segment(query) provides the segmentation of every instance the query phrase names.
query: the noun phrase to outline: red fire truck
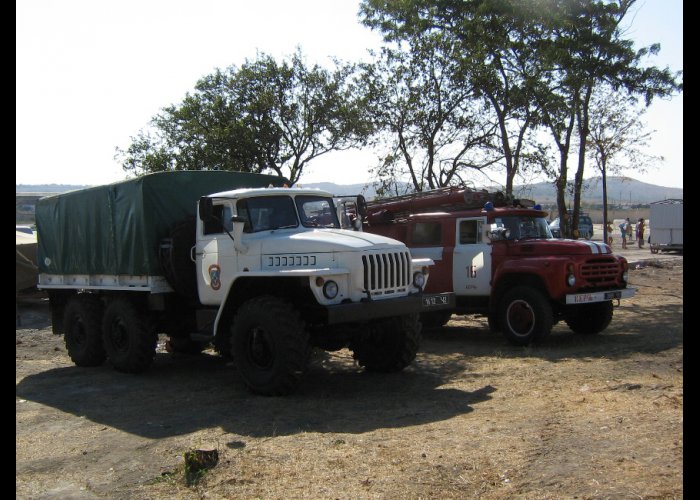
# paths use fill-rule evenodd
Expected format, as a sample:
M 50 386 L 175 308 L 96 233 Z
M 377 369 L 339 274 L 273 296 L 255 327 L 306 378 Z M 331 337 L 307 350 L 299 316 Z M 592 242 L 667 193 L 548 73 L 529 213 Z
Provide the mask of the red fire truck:
M 563 320 L 576 333 L 595 334 L 605 330 L 613 318 L 613 305 L 621 299 L 632 297 L 636 290 L 628 286 L 628 264 L 625 258 L 613 254 L 610 247 L 604 243 L 581 240 L 553 239 L 546 220 L 547 213 L 530 200 L 509 199 L 501 193 L 458 188 L 443 188 L 437 190 L 368 202 L 362 230 L 394 238 L 405 243 L 414 257 L 428 257 L 434 260 L 426 292 L 456 292 L 456 309 L 423 314 L 422 320 L 425 327 L 438 327 L 447 323 L 452 313 L 485 315 L 492 331 L 500 331 L 512 344 L 525 345 L 545 339 L 556 322 Z

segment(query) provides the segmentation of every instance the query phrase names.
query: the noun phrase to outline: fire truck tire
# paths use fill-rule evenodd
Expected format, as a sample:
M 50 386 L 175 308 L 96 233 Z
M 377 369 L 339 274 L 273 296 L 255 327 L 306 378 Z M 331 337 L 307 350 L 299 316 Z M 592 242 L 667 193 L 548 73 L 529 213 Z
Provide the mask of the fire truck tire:
M 525 286 L 517 286 L 505 293 L 501 305 L 499 320 L 499 325 L 503 334 L 510 343 L 522 346 L 541 341 L 549 335 L 553 324 L 553 314 L 551 306 L 545 296 L 537 289 Z
M 421 341 L 421 324 L 416 313 L 378 321 L 370 323 L 367 329 L 357 334 L 350 343 L 350 348 L 353 352 L 353 358 L 368 371 L 373 372 L 389 373 L 401 371 L 414 360 Z
M 613 317 L 613 305 L 611 301 L 571 306 L 567 308 L 565 319 L 566 323 L 572 331 L 578 334 L 597 334 L 605 330 L 609 325 Z
M 152 363 L 156 353 L 157 335 L 148 325 L 141 313 L 130 301 L 124 298 L 115 298 L 107 305 L 102 324 L 103 340 L 108 359 L 114 368 L 118 371 L 129 373 L 139 373 L 148 369 Z
M 289 394 L 293 391 L 306 371 L 311 349 L 308 331 L 297 310 L 285 300 L 271 296 L 261 296 L 249 300 L 241 305 L 234 319 L 231 335 L 231 353 L 239 374 L 250 391 L 258 394 L 274 396 Z
M 79 294 L 70 298 L 64 310 L 63 326 L 65 331 L 64 338 L 66 348 L 71 359 L 75 365 L 84 367 L 99 366 L 105 361 L 106 357 L 102 339 L 102 323 L 103 305 L 99 298 L 90 294 Z

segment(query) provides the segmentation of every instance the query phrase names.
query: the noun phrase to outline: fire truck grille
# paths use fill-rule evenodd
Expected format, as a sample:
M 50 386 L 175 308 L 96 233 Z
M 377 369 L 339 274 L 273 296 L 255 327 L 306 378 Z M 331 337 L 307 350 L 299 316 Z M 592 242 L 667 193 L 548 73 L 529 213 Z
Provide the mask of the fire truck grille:
M 409 252 L 391 252 L 389 253 L 375 253 L 364 255 L 362 257 L 364 272 L 364 290 L 368 291 L 373 295 L 390 294 L 405 290 L 410 282 L 411 259 Z
M 614 258 L 603 258 L 599 259 L 591 259 L 581 266 L 581 276 L 586 282 L 592 286 L 598 287 L 610 285 L 615 285 L 620 272 L 619 266 Z

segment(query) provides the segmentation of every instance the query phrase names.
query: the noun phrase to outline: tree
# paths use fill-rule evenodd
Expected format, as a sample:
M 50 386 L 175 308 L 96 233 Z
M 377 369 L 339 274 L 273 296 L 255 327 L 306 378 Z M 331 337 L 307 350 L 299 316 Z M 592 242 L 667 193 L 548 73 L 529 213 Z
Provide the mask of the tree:
M 300 50 L 290 58 L 279 63 L 269 55 L 259 54 L 253 62 L 248 60 L 239 68 L 232 66 L 224 71 L 219 70 L 198 80 L 193 93 L 188 93 L 180 104 L 167 107 L 151 121 L 151 127 L 140 132 L 125 151 L 118 150 L 124 169 L 138 174 L 166 170 L 191 170 L 214 169 L 277 173 L 286 176 L 293 184 L 299 179 L 305 166 L 314 159 L 330 151 L 346 149 L 364 144 L 370 132 L 370 124 L 362 120 L 358 97 L 349 80 L 355 67 L 338 63 L 332 72 L 317 65 L 307 67 Z
M 483 159 L 481 168 L 498 163 L 506 172 L 505 190 L 507 195 L 512 195 L 514 179 L 523 167 L 541 168 L 542 150 L 533 133 L 538 121 L 535 104 L 528 94 L 527 82 L 535 68 L 532 62 L 533 52 L 529 43 L 525 25 L 518 16 L 511 15 L 518 4 L 511 5 L 507 2 L 481 1 L 447 1 L 415 0 L 408 2 L 389 0 L 365 0 L 360 7 L 364 24 L 382 32 L 386 42 L 405 42 L 410 45 L 423 38 L 431 38 L 452 47 L 449 55 L 462 80 L 453 84 L 457 89 L 461 85 L 470 90 L 472 108 L 481 116 L 491 118 L 494 128 L 494 137 L 500 148 L 495 156 L 494 146 L 489 144 L 487 157 Z
M 636 0 L 619 0 L 602 2 L 590 0 L 530 0 L 538 8 L 532 11 L 542 13 L 533 21 L 542 27 L 542 36 L 539 45 L 542 67 L 546 69 L 548 84 L 538 86 L 540 108 L 547 124 L 561 152 L 557 184 L 557 199 L 560 218 L 564 220 L 566 206 L 564 193 L 568 170 L 568 152 L 572 128 L 575 122 L 578 144 L 578 162 L 574 180 L 574 196 L 572 228 L 563 227 L 562 231 L 570 235 L 577 229 L 589 131 L 591 99 L 598 86 L 607 85 L 624 96 L 643 96 L 648 106 L 655 97 L 668 97 L 681 90 L 680 73 L 673 73 L 667 68 L 643 67 L 641 61 L 647 54 L 659 52 L 658 44 L 635 51 L 631 40 L 624 39 L 621 24 Z
M 492 150 L 491 142 L 495 129 L 484 117 L 485 112 L 474 99 L 471 86 L 464 82 L 460 66 L 450 42 L 435 36 L 423 36 L 412 39 L 407 49 L 384 47 L 374 63 L 363 65 L 362 82 L 367 102 L 366 110 L 378 136 L 377 142 L 390 152 L 383 155 L 377 174 L 384 190 L 393 190 L 398 178 L 409 177 L 414 192 L 466 182 L 462 174 L 467 170 L 481 170 L 492 164 L 488 155 Z
M 632 168 L 639 171 L 643 171 L 657 161 L 663 161 L 662 157 L 651 155 L 645 150 L 654 131 L 647 130 L 641 118 L 646 109 L 640 108 L 634 98 L 621 99 L 618 93 L 609 88 L 594 96 L 591 104 L 590 115 L 590 128 L 588 136 L 588 151 L 601 174 L 602 179 L 603 195 L 604 240 L 608 242 L 607 223 L 608 219 L 607 204 L 607 189 L 606 178 L 608 173 L 619 173 L 622 169 Z

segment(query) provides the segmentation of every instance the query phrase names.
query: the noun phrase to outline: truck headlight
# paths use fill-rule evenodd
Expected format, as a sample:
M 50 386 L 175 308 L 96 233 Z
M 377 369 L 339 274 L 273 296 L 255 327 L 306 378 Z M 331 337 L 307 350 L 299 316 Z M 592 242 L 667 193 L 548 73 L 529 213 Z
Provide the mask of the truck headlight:
M 413 285 L 418 288 L 422 289 L 425 283 L 425 275 L 421 272 L 419 271 L 414 273 L 413 278 Z
M 330 280 L 325 282 L 323 286 L 323 295 L 328 299 L 334 299 L 338 294 L 339 289 L 337 283 L 334 281 Z
M 622 274 L 622 280 L 626 282 L 628 282 L 628 272 L 626 269 Z
M 575 285 L 576 281 L 575 275 L 573 274 L 569 274 L 567 277 L 567 283 L 569 287 L 573 287 Z

